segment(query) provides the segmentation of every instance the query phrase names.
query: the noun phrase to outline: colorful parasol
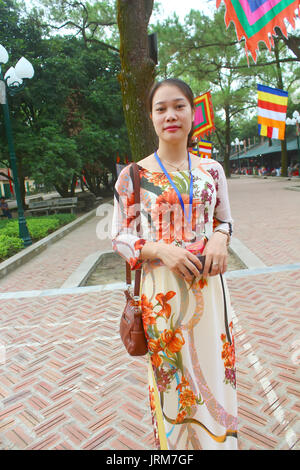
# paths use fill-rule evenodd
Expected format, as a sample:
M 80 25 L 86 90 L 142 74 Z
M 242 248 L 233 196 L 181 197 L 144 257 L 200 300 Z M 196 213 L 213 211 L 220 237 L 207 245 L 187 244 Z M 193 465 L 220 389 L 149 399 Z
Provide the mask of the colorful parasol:
M 287 38 L 287 32 L 285 22 L 285 18 L 295 29 L 295 21 L 296 15 L 295 10 L 298 9 L 298 16 L 299 12 L 300 0 L 223 0 L 226 6 L 225 21 L 227 28 L 232 20 L 236 29 L 238 40 L 245 38 L 245 47 L 248 58 L 248 50 L 252 54 L 253 60 L 256 62 L 259 41 L 264 41 L 269 50 L 275 45 L 272 34 L 276 35 L 274 28 L 278 26 Z M 222 0 L 216 0 L 216 5 L 218 9 Z
M 208 92 L 198 96 L 194 99 L 195 107 L 194 130 L 192 138 L 194 139 L 199 136 L 211 132 L 215 129 L 214 124 L 214 117 L 211 97 L 211 93 Z

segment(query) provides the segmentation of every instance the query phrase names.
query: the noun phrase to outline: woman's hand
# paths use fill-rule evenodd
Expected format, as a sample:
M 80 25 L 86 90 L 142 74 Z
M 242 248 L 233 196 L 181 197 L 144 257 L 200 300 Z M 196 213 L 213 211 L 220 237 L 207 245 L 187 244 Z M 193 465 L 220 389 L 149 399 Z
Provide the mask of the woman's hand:
M 171 244 L 159 243 L 157 245 L 157 257 L 171 270 L 182 278 L 188 282 L 192 282 L 194 279 L 194 277 L 199 278 L 202 276 L 198 271 L 202 269 L 202 265 L 200 261 L 194 254 L 190 253 L 187 249 L 175 246 Z
M 212 235 L 208 241 L 202 254 L 206 256 L 205 265 L 203 273 L 204 278 L 209 275 L 214 276 L 218 274 L 224 274 L 227 269 L 228 256 L 227 243 L 227 237 L 224 233 L 216 231 Z M 209 273 L 209 269 L 212 263 L 211 273 Z

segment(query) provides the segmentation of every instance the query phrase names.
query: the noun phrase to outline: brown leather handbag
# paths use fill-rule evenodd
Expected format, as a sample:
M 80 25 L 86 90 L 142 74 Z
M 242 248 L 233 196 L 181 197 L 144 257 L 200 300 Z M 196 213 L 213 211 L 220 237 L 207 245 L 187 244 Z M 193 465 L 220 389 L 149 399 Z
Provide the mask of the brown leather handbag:
M 134 356 L 140 356 L 145 355 L 148 351 L 147 342 L 144 330 L 142 318 L 142 312 L 140 304 L 140 289 L 141 269 L 137 269 L 135 273 L 135 282 L 133 296 L 130 291 L 131 281 L 131 269 L 129 263 L 126 261 L 126 278 L 127 288 L 124 292 L 126 300 L 126 304 L 120 321 L 120 335 L 123 343 L 129 355 Z M 139 171 L 136 163 L 134 161 L 131 165 L 130 171 L 133 182 L 135 203 L 139 208 L 140 200 L 140 180 Z M 136 220 L 137 235 L 141 236 L 141 230 L 140 211 L 137 211 Z

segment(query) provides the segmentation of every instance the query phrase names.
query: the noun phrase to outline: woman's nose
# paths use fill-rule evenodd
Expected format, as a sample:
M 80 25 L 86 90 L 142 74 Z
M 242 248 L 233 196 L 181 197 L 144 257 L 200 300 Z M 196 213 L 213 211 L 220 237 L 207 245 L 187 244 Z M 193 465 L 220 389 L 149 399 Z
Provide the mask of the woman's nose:
M 166 116 L 166 120 L 168 121 L 172 121 L 177 119 L 177 117 L 175 111 L 172 109 L 168 110 L 167 111 Z

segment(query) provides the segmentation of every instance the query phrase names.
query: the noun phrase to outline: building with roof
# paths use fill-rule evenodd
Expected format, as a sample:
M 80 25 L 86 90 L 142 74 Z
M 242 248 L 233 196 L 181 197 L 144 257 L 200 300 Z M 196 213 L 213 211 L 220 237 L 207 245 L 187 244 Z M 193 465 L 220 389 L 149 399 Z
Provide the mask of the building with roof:
M 252 168 L 264 166 L 270 170 L 281 167 L 281 141 L 276 139 L 271 140 L 271 146 L 268 138 L 262 142 L 239 152 L 230 155 L 230 165 L 231 169 L 242 168 L 246 167 L 251 169 Z M 299 162 L 300 158 L 300 151 L 298 144 L 297 138 L 293 137 L 287 140 L 287 157 L 289 166 L 293 166 Z M 219 161 L 225 161 L 222 157 Z

